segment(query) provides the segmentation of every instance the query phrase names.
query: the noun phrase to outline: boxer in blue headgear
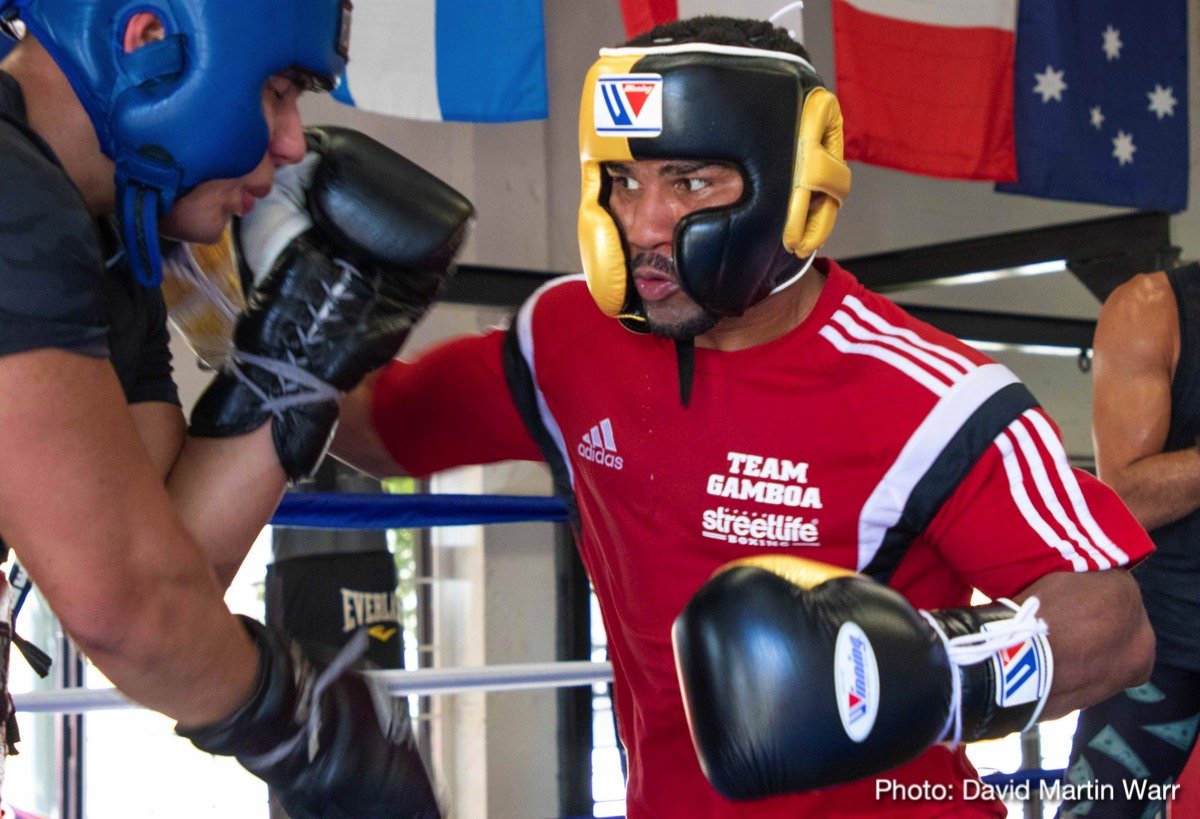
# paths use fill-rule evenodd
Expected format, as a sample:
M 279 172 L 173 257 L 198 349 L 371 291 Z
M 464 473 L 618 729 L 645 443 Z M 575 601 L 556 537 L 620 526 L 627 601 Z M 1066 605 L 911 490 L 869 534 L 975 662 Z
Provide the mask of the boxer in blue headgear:
M 177 721 L 177 731 L 206 752 L 233 756 L 269 785 L 291 817 L 437 816 L 439 809 L 406 718 L 360 673 L 352 655 L 335 661 L 227 608 L 222 591 L 276 506 L 289 478 L 313 469 L 337 416 L 338 393 L 391 355 L 434 292 L 470 207 L 395 153 L 357 133 L 303 131 L 297 103 L 303 89 L 332 87 L 346 60 L 349 2 L 335 0 L 0 0 L 0 18 L 21 40 L 0 63 L 0 453 L 0 535 L 11 546 L 74 642 L 126 696 Z M 205 438 L 188 429 L 173 380 L 164 299 L 158 282 L 159 235 L 190 242 L 218 241 L 234 216 L 244 216 L 274 188 L 289 188 L 289 227 L 304 224 L 268 268 L 237 324 L 236 355 L 243 381 L 226 372 L 208 394 Z M 8 598 L 0 581 L 0 652 L 6 653 Z M 277 170 L 308 182 L 275 186 Z M 0 664 L 0 726 L 6 715 Z
M 261 108 L 262 87 L 271 76 L 290 72 L 328 90 L 341 75 L 348 52 L 350 0 L 246 2 L 242 0 L 129 2 L 125 0 L 0 0 L 0 15 L 7 20 L 19 19 L 56 61 L 92 121 L 102 152 L 114 162 L 119 214 L 134 270 L 142 284 L 156 285 L 161 278 L 161 262 L 156 243 L 156 218 L 166 214 L 179 196 L 205 180 L 241 177 L 259 164 L 268 147 L 269 127 Z M 152 24 L 154 33 L 139 34 Z M 148 41 L 134 46 L 139 35 Z

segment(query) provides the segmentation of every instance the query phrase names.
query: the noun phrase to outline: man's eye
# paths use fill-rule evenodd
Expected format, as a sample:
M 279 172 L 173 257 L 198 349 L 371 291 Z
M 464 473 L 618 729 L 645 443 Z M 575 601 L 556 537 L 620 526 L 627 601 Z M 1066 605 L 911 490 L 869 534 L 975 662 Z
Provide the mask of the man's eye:
M 640 187 L 637 181 L 630 177 L 624 176 L 612 176 L 612 183 L 615 187 L 619 187 L 628 190 L 635 190 Z
M 708 186 L 708 181 L 700 178 L 687 178 L 682 181 L 683 185 L 688 192 L 696 192 L 701 190 Z

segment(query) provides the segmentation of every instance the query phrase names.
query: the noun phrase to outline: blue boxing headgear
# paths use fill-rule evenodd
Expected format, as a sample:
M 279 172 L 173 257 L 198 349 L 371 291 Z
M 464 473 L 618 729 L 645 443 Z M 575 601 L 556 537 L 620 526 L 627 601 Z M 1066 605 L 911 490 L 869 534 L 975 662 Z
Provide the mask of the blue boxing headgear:
M 254 169 L 268 150 L 269 132 L 262 105 L 262 87 L 271 75 L 294 69 L 313 76 L 321 84 L 331 88 L 343 72 L 348 53 L 350 0 L 0 0 L 0 18 L 19 18 L 58 63 L 90 117 L 103 152 L 115 162 L 119 214 L 132 266 L 142 284 L 155 287 L 162 277 L 156 223 L 178 197 L 204 180 L 240 177 Z M 126 53 L 122 42 L 130 17 L 143 11 L 154 15 L 164 24 L 165 38 Z
M 691 42 L 660 46 L 604 49 L 586 77 L 581 105 L 579 133 L 582 184 L 578 226 L 582 262 L 592 296 L 602 311 L 634 330 L 645 329 L 646 313 L 629 274 L 626 247 L 621 229 L 607 208 L 608 182 L 602 166 L 607 162 L 684 158 L 729 161 L 741 171 L 746 187 L 741 200 L 727 207 L 697 211 L 680 220 L 674 235 L 674 260 L 683 291 L 698 304 L 718 316 L 740 315 L 781 285 L 771 263 L 780 250 L 802 258 L 811 257 L 830 235 L 838 209 L 850 188 L 850 171 L 842 157 L 842 119 L 837 102 L 806 59 L 779 51 Z

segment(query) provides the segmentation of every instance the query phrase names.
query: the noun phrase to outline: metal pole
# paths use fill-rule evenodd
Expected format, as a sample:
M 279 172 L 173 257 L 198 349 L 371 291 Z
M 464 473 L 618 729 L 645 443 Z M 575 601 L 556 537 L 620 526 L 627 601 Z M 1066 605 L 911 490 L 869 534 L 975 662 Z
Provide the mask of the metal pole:
M 1040 728 L 1036 724 L 1020 734 L 1020 741 L 1022 761 L 1021 766 L 1023 770 L 1040 770 L 1042 763 Z M 1024 807 L 1024 813 L 1025 819 L 1042 819 L 1043 811 L 1040 787 L 1030 789 L 1030 797 Z

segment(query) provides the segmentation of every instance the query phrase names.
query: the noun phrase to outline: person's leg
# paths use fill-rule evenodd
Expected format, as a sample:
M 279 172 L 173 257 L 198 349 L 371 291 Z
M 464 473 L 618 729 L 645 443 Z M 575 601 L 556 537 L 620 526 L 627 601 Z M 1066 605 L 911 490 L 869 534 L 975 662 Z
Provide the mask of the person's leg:
M 1196 742 L 1200 713 L 1200 674 L 1159 664 L 1146 684 L 1129 689 L 1081 712 L 1064 784 L 1064 799 L 1059 815 L 1065 817 L 1149 819 L 1163 809 L 1166 786 L 1176 782 Z

